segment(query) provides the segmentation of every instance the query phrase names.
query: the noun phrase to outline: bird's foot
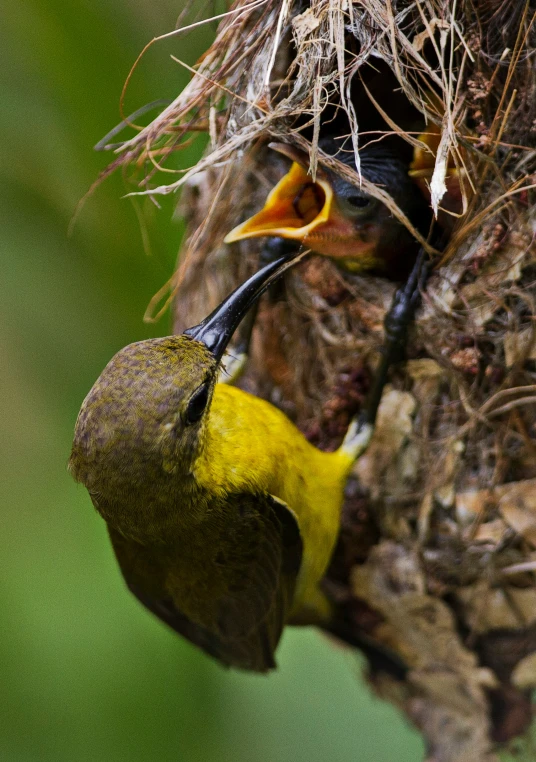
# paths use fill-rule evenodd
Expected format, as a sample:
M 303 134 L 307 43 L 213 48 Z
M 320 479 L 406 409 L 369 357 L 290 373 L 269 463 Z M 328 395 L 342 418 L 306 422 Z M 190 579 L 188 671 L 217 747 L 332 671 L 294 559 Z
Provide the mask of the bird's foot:
M 374 430 L 374 420 L 370 420 L 368 414 L 361 414 L 352 419 L 349 426 L 339 451 L 348 455 L 354 463 L 366 451 L 371 441 Z
M 391 365 L 399 361 L 405 350 L 408 328 L 412 320 L 420 298 L 421 290 L 425 283 L 428 273 L 428 265 L 424 249 L 421 248 L 414 266 L 406 282 L 396 293 L 391 307 L 384 320 L 385 337 L 381 359 L 365 404 L 361 412 L 351 422 L 340 449 L 356 460 L 365 452 L 373 435 L 378 409 Z
M 421 248 L 411 272 L 405 284 L 396 291 L 392 304 L 384 320 L 385 341 L 382 351 L 384 355 L 389 355 L 389 365 L 397 362 L 404 353 L 408 328 L 413 318 L 420 299 L 421 291 L 426 281 L 429 271 L 429 267 L 425 251 Z

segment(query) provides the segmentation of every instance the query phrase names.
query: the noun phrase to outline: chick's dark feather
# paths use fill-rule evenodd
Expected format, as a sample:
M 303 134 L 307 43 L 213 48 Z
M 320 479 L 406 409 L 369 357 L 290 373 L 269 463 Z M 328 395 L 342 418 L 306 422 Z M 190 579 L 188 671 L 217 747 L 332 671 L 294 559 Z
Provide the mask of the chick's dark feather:
M 370 182 L 381 187 L 388 192 L 400 208 L 421 233 L 426 234 L 430 221 L 430 208 L 419 189 L 408 174 L 408 165 L 397 151 L 383 142 L 368 143 L 359 150 L 360 170 L 363 177 Z M 355 155 L 350 141 L 341 142 L 328 137 L 320 140 L 319 147 L 327 154 L 333 156 L 350 168 L 356 171 Z M 367 193 L 338 175 L 328 170 L 327 173 L 336 196 L 347 198 L 360 194 L 368 198 Z

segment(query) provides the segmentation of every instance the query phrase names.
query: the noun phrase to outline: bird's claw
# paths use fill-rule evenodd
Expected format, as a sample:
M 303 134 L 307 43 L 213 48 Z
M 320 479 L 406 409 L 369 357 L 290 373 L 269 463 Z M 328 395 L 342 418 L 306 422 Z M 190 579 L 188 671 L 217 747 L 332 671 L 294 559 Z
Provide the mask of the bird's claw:
M 381 352 L 381 360 L 370 390 L 367 401 L 356 423 L 358 429 L 367 424 L 373 427 L 390 367 L 401 359 L 405 350 L 408 327 L 412 320 L 420 298 L 421 290 L 425 283 L 428 272 L 428 268 L 425 251 L 421 247 L 414 266 L 405 284 L 396 292 L 393 303 L 384 320 L 385 339 Z
M 413 268 L 405 284 L 396 291 L 392 306 L 385 317 L 384 324 L 386 343 L 383 351 L 395 350 L 398 344 L 400 349 L 405 342 L 406 333 L 420 299 L 421 291 L 426 281 L 429 269 L 425 251 L 421 247 Z

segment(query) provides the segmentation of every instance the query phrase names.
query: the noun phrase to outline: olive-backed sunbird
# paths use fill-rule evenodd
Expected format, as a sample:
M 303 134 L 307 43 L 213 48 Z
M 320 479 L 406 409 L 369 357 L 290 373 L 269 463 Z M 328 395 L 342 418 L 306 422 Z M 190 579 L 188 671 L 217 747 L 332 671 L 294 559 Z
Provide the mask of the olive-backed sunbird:
M 228 243 L 250 238 L 275 236 L 300 242 L 306 247 L 319 254 L 332 258 L 346 269 L 353 271 L 374 271 L 396 280 L 406 276 L 411 270 L 419 246 L 406 228 L 382 202 L 326 168 L 318 168 L 315 183 L 308 173 L 309 158 L 306 154 L 289 145 L 271 144 L 273 148 L 293 160 L 290 170 L 271 191 L 262 210 L 232 230 L 224 240 Z M 431 217 L 429 205 L 415 183 L 408 174 L 408 166 L 395 150 L 380 142 L 367 144 L 360 151 L 360 170 L 364 178 L 386 190 L 416 228 L 426 235 Z M 323 152 L 338 159 L 351 168 L 356 169 L 353 149 L 345 149 L 332 138 L 322 138 L 319 145 Z
M 293 263 L 283 257 L 265 266 L 237 289 L 201 323 L 179 335 L 142 341 L 125 347 L 112 358 L 84 400 L 76 424 L 69 469 L 76 480 L 85 485 L 98 512 L 105 519 L 116 556 L 129 589 L 151 611 L 185 637 L 225 665 L 262 672 L 274 667 L 274 654 L 285 623 L 319 623 L 329 615 L 330 605 L 319 588 L 337 537 L 344 487 L 354 461 L 365 450 L 373 430 L 373 421 L 354 419 L 339 450 L 327 454 L 312 446 L 283 413 L 268 402 L 238 389 L 217 382 L 219 365 L 230 338 L 245 313 L 274 278 Z

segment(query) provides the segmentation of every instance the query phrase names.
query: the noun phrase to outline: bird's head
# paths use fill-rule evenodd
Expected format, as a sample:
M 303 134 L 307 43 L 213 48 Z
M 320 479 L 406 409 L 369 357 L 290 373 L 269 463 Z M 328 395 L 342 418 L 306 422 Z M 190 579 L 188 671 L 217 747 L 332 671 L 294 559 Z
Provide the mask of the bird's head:
M 393 259 L 404 255 L 407 247 L 414 242 L 404 226 L 381 201 L 333 172 L 319 167 L 314 183 L 308 173 L 309 157 L 304 153 L 286 145 L 272 144 L 273 148 L 291 158 L 293 162 L 289 171 L 270 192 L 261 211 L 232 230 L 225 238 L 225 242 L 230 243 L 249 238 L 275 236 L 299 241 L 317 253 L 333 258 L 351 270 L 388 270 Z M 407 167 L 392 151 L 379 144 L 363 148 L 360 154 L 362 175 L 368 180 L 383 187 L 410 218 L 415 216 L 415 206 L 427 216 L 421 195 L 408 176 Z M 320 141 L 320 148 L 355 169 L 353 150 L 343 150 L 330 139 Z
M 129 345 L 118 352 L 105 368 L 84 401 L 77 420 L 69 468 L 75 479 L 86 486 L 97 509 L 111 525 L 134 537 L 169 535 L 168 521 L 181 524 L 181 510 L 194 511 L 203 507 L 188 499 L 194 488 L 193 465 L 204 444 L 204 436 L 220 362 L 235 329 L 250 307 L 268 285 L 294 262 L 287 257 L 283 257 L 264 267 L 237 289 L 203 321 L 181 335 L 143 341 Z M 190 515 L 183 520 L 194 521 L 196 515 Z

